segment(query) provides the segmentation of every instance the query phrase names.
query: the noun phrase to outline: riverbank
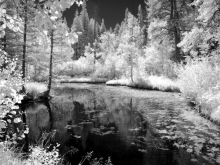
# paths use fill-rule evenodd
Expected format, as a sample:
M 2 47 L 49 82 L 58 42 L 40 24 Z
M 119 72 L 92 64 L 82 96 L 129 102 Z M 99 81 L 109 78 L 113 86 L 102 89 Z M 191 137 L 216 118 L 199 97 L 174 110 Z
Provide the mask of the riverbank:
M 138 89 L 153 90 L 157 90 L 167 92 L 178 92 L 180 91 L 178 87 L 174 81 L 168 78 L 156 76 L 148 76 L 150 77 L 135 79 L 133 82 L 129 79 L 122 79 L 110 80 L 103 78 L 92 78 L 88 77 L 74 78 L 66 77 L 57 79 L 55 82 L 62 83 L 80 83 L 99 84 L 105 84 L 109 86 L 125 86 Z
M 24 97 L 22 101 L 24 102 L 25 101 L 38 101 L 43 100 L 50 99 L 49 92 L 47 85 L 48 84 L 43 83 L 33 82 L 26 82 L 24 85 L 24 93 L 25 93 Z
M 141 78 L 137 79 L 132 82 L 130 79 L 126 79 L 110 80 L 106 82 L 106 85 L 117 86 L 127 86 L 133 88 L 149 90 L 157 90 L 165 92 L 180 92 L 179 88 L 175 82 L 170 79 L 163 77 L 154 76 L 150 76 L 146 78 Z
M 55 82 L 62 83 L 86 83 L 95 84 L 106 83 L 107 81 L 107 79 L 103 78 L 95 78 L 87 77 L 83 77 L 75 78 L 67 77 L 65 78 L 61 78 L 56 80 Z
M 78 83 L 99 84 L 105 84 L 108 86 L 124 86 L 135 89 L 152 90 L 154 90 L 166 92 L 173 92 L 182 93 L 186 100 L 196 105 L 194 105 L 194 109 L 198 112 L 204 117 L 220 125 L 220 113 L 218 101 L 219 96 L 218 98 L 219 93 L 218 93 L 214 95 L 213 94 L 209 96 L 209 92 L 201 97 L 198 95 L 191 97 L 190 89 L 194 90 L 194 86 L 192 85 L 187 87 L 187 92 L 184 91 L 186 91 L 185 86 L 183 90 L 183 83 L 188 83 L 189 79 L 188 81 L 184 81 L 181 83 L 172 80 L 164 77 L 156 76 L 148 76 L 150 77 L 135 79 L 132 83 L 130 79 L 123 79 L 111 80 L 94 78 L 74 78 L 68 79 L 67 77 L 56 82 L 65 83 Z M 197 90 L 199 93 L 202 92 Z M 189 99 L 187 100 L 187 98 L 191 98 Z

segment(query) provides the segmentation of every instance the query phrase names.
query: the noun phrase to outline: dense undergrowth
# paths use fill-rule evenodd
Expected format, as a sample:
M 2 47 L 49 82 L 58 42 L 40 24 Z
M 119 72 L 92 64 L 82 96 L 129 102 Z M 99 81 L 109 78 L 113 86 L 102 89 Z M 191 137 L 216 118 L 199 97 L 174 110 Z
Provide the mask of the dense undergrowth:
M 193 60 L 192 59 L 188 61 L 185 65 L 179 65 L 177 68 L 177 73 L 178 79 L 177 83 L 179 87 L 181 92 L 185 97 L 189 98 L 191 102 L 192 102 L 198 106 L 197 110 L 203 114 L 218 122 L 220 122 L 220 99 L 219 101 L 220 95 L 220 69 L 218 61 L 215 57 L 207 58 L 208 57 L 204 58 L 197 58 Z
M 133 81 L 133 82 L 129 79 L 122 79 L 114 80 L 110 80 L 106 82 L 106 85 L 119 86 L 126 86 L 134 88 L 149 90 L 157 90 L 167 92 L 179 92 L 179 88 L 176 83 L 176 82 L 168 78 L 161 76 L 149 76 L 145 78 L 138 78 Z

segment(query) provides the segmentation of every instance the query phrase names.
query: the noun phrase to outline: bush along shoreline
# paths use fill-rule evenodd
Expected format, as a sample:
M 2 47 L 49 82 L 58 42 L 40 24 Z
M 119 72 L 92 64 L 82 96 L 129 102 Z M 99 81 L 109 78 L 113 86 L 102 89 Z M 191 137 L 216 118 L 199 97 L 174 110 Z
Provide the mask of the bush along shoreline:
M 110 80 L 106 82 L 106 85 L 111 86 L 127 86 L 136 89 L 152 90 L 156 90 L 166 92 L 180 92 L 179 88 L 176 83 L 172 80 L 168 78 L 160 76 L 151 76 L 144 78 L 140 78 L 136 79 L 132 82 L 130 79 L 126 79 Z
M 215 59 L 217 58 L 212 57 L 210 58 L 204 57 L 206 58 L 199 58 L 188 61 L 185 65 L 179 65 L 177 69 L 178 73 L 177 72 L 178 78 L 177 83 L 183 96 L 188 99 L 191 104 L 192 105 L 194 110 L 196 111 L 202 116 L 212 121 L 218 125 L 220 125 L 220 82 L 220 72 L 219 61 Z
M 197 102 L 196 102 L 192 99 L 190 98 L 186 98 L 187 101 L 189 105 L 192 109 L 193 110 L 196 112 L 197 112 L 198 115 L 210 121 L 219 126 L 220 126 L 220 120 L 217 120 L 214 118 L 208 113 L 207 112 L 207 111 L 211 111 L 212 109 L 211 110 L 209 105 L 201 104 Z

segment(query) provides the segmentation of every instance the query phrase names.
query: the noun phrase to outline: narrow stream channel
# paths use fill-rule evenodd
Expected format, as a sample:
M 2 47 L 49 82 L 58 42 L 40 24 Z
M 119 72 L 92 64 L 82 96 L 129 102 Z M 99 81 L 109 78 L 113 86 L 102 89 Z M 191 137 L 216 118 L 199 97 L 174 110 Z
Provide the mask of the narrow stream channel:
M 61 154 L 65 154 L 73 147 L 77 148 L 79 151 L 73 155 L 66 154 L 65 160 L 73 165 L 78 165 L 83 156 L 89 152 L 93 151 L 92 158 L 104 158 L 105 161 L 110 157 L 113 165 L 201 165 L 218 164 L 220 151 L 220 137 L 219 135 L 220 131 L 219 127 L 204 119 L 194 112 L 189 109 L 191 109 L 183 99 L 176 93 L 168 93 L 156 91 L 147 91 L 130 89 L 125 87 L 109 87 L 102 85 L 65 84 L 55 87 L 52 93 L 54 96 L 50 103 L 33 103 L 25 106 L 25 110 L 27 114 L 26 122 L 30 130 L 28 137 L 29 141 L 33 142 L 41 136 L 43 132 L 56 130 L 55 140 L 60 144 L 60 150 Z M 84 164 L 89 164 L 89 161 L 85 161 Z

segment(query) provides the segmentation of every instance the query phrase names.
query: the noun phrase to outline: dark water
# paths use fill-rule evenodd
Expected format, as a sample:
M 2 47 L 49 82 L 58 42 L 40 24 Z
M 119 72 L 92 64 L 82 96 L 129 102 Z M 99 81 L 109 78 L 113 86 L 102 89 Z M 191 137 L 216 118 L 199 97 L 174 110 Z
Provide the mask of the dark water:
M 50 103 L 36 103 L 25 105 L 25 110 L 27 114 L 26 121 L 29 127 L 30 131 L 28 138 L 30 142 L 34 142 L 41 137 L 42 133 L 56 130 L 56 140 L 60 145 L 60 151 L 62 155 L 68 152 L 73 146 L 79 150 L 75 155 L 65 154 L 65 161 L 69 162 L 73 165 L 78 165 L 80 161 L 87 153 L 93 151 L 92 158 L 101 158 L 108 159 L 110 156 L 113 165 L 200 165 L 217 164 L 219 156 L 220 141 L 219 134 L 220 132 L 218 127 L 203 119 L 193 112 L 188 110 L 190 109 L 184 101 L 177 94 L 149 91 L 132 90 L 124 87 L 107 87 L 100 85 L 81 85 L 71 84 L 54 88 L 53 93 L 54 96 Z M 87 160 L 83 164 L 89 164 Z

